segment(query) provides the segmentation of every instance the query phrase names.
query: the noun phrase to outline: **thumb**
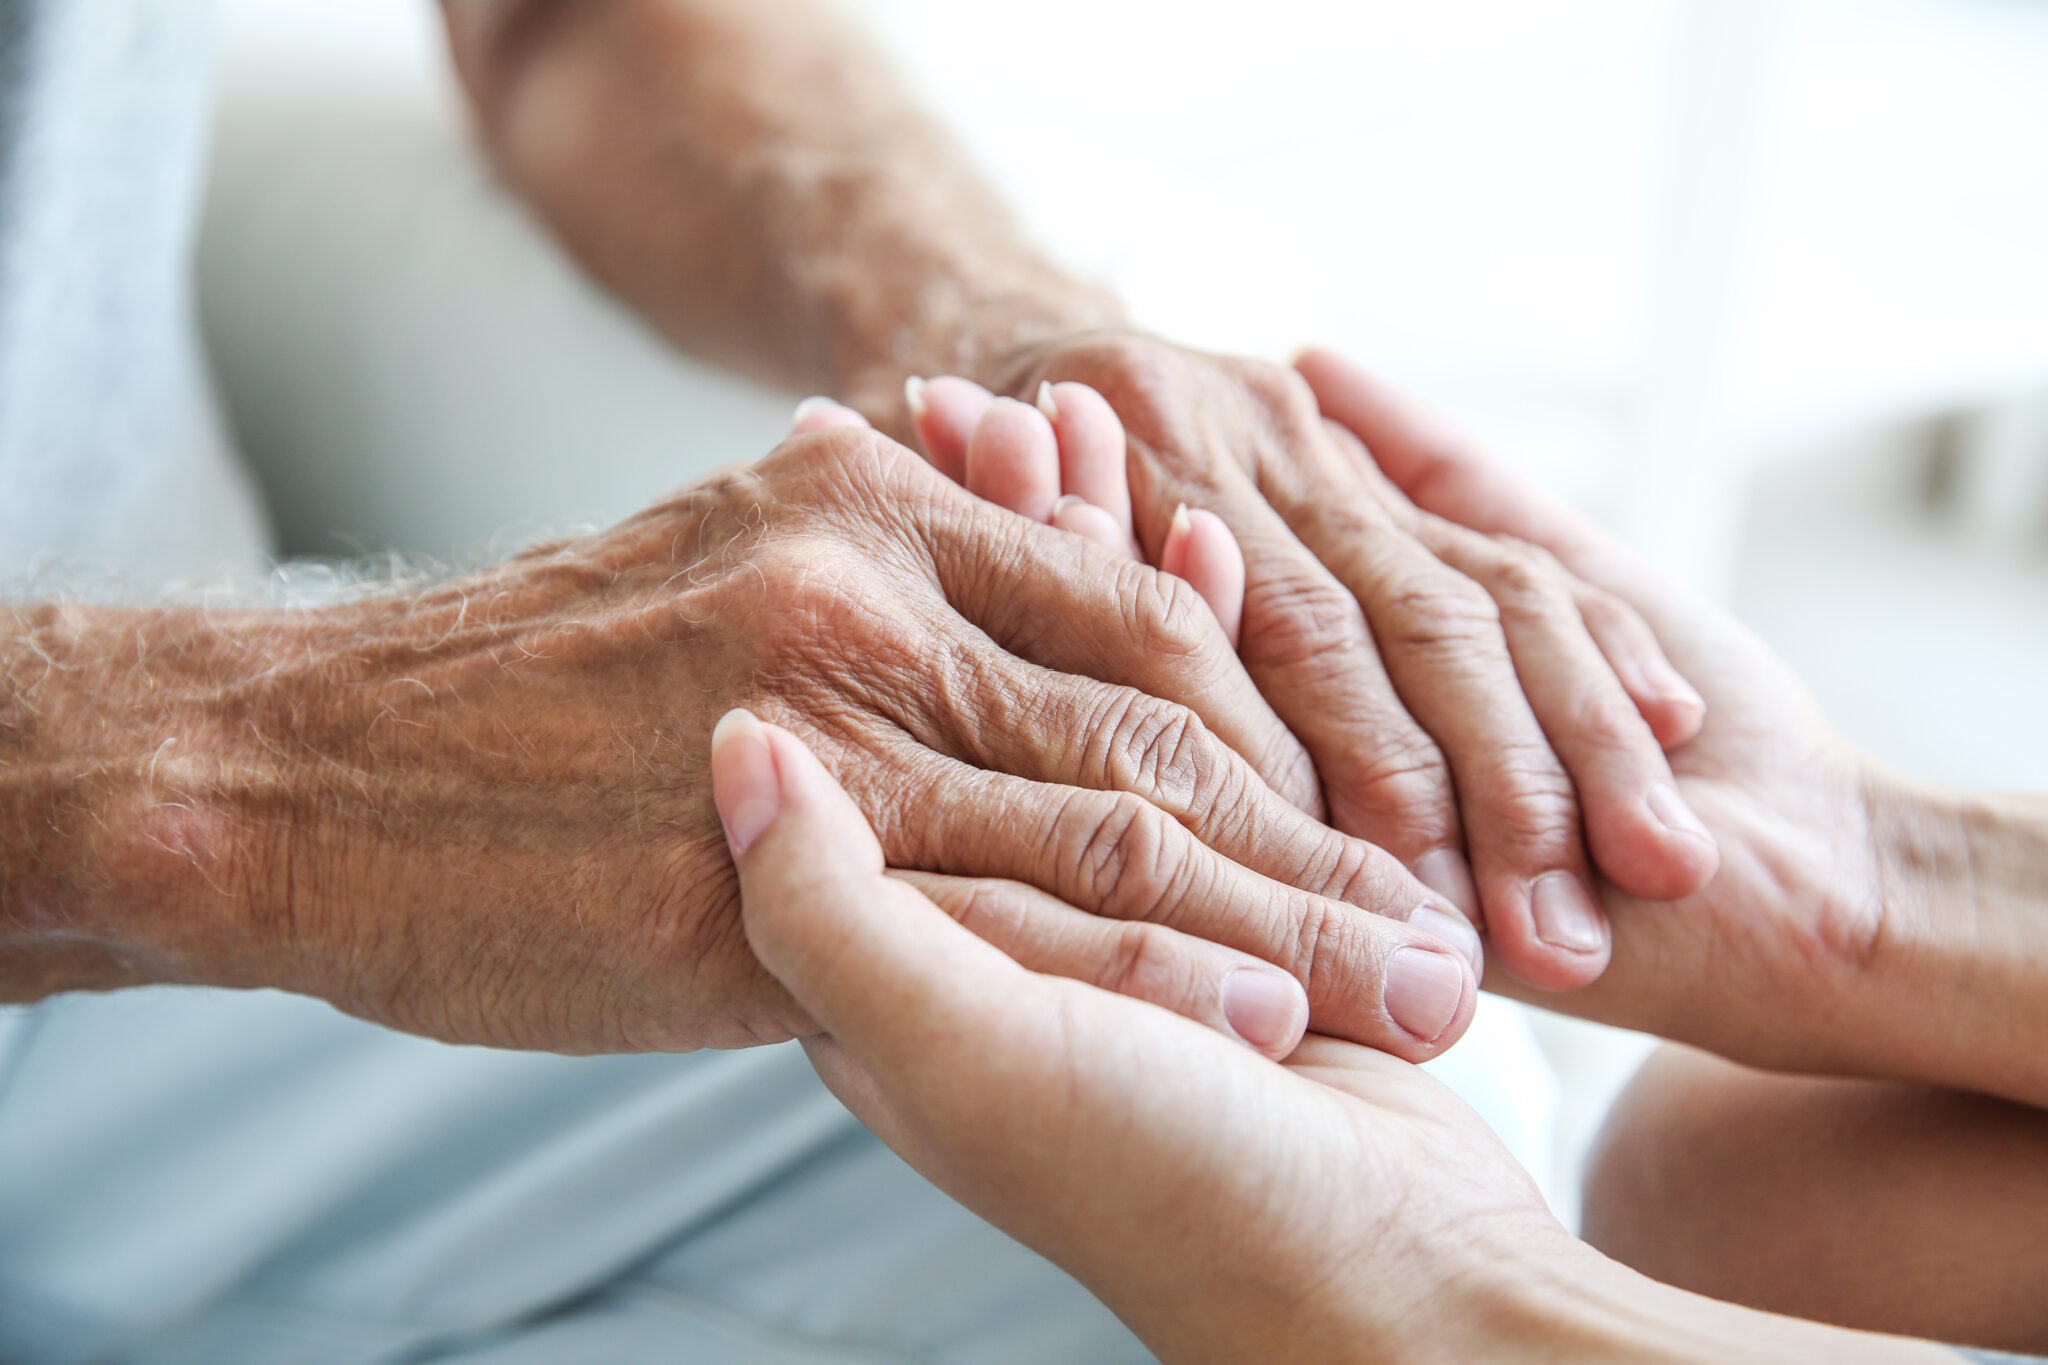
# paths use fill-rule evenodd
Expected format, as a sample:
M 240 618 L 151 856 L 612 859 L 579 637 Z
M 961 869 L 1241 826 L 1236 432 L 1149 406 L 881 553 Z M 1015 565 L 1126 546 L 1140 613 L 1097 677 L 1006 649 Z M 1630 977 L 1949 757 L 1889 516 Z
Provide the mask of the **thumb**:
M 711 740 L 713 794 L 740 874 L 744 930 L 755 955 L 825 1030 L 881 1077 L 944 1068 L 953 1052 L 985 1045 L 995 1034 L 1034 1027 L 1024 996 L 1041 983 L 1017 963 L 967 930 L 915 889 L 885 874 L 882 849 L 863 815 L 800 740 L 740 709 L 720 720 Z

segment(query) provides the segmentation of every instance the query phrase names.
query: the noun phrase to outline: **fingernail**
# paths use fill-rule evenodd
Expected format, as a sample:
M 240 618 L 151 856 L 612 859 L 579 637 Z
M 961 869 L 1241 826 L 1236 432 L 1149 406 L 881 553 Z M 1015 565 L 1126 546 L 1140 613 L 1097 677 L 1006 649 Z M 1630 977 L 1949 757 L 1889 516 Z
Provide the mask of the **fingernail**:
M 1713 839 L 1711 833 L 1673 786 L 1660 783 L 1652 786 L 1646 797 L 1646 803 L 1653 816 L 1669 830 L 1711 843 Z
M 1067 494 L 1062 496 L 1055 502 L 1052 514 L 1056 517 L 1074 507 L 1084 505 L 1086 501 L 1077 495 Z
M 1167 537 L 1162 545 L 1157 563 L 1158 570 L 1179 577 L 1184 566 L 1185 549 L 1191 530 L 1191 523 L 1187 507 L 1184 503 L 1178 505 L 1170 521 Z
M 742 707 L 727 712 L 713 729 L 712 744 L 714 797 L 735 859 L 742 857 L 757 838 L 776 819 L 782 798 L 781 784 L 767 736 L 760 720 Z
M 792 424 L 800 423 L 806 418 L 820 411 L 838 407 L 836 400 L 821 394 L 803 399 L 796 407 L 792 416 Z
M 1570 873 L 1556 872 L 1539 877 L 1531 889 L 1532 914 L 1539 938 L 1553 947 L 1580 953 L 1599 951 L 1606 943 L 1604 920 L 1581 879 Z
M 1469 863 L 1463 852 L 1457 848 L 1445 847 L 1426 853 L 1415 861 L 1412 870 L 1417 879 L 1452 903 L 1469 919 L 1476 920 L 1480 914 L 1480 903 Z
M 1454 957 L 1427 949 L 1411 947 L 1399 949 L 1389 961 L 1384 992 L 1384 1004 L 1395 1023 L 1421 1041 L 1434 1042 L 1450 1027 L 1462 1003 L 1466 972 Z
M 1307 1001 L 1297 980 L 1275 969 L 1243 967 L 1230 972 L 1223 985 L 1223 1011 L 1230 1026 L 1244 1042 L 1264 1051 L 1275 1051 L 1293 1041 Z
M 1451 946 L 1463 956 L 1472 968 L 1475 979 L 1483 978 L 1483 950 L 1480 935 L 1463 916 L 1448 914 L 1431 906 L 1422 906 L 1411 916 L 1410 925 Z
M 904 393 L 906 404 L 913 421 L 922 421 L 928 412 L 923 393 L 925 379 L 919 376 L 913 375 L 907 377 L 904 382 Z
M 1049 421 L 1057 423 L 1059 419 L 1059 411 L 1051 383 L 1047 381 L 1041 381 L 1036 392 L 1036 405 Z

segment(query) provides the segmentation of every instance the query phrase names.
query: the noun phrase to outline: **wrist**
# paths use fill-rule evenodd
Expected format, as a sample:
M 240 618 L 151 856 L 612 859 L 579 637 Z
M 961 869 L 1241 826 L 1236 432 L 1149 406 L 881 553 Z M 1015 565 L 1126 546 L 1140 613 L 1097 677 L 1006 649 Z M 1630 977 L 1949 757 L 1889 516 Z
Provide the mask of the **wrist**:
M 1429 1277 L 1362 1272 L 1331 1277 L 1315 1300 L 1288 1315 L 1286 1330 L 1199 1349 L 1160 1352 L 1170 1362 L 1272 1359 L 1351 1365 L 1364 1362 L 1421 1365 L 1510 1360 L 1540 1365 L 1639 1365 L 1650 1360 L 1678 1365 L 1715 1365 L 1731 1359 L 1801 1365 L 1818 1360 L 1927 1365 L 1954 1358 L 1941 1346 L 1825 1326 L 1721 1303 L 1647 1279 L 1554 1227 L 1537 1239 L 1516 1238 L 1512 1249 L 1472 1246 L 1462 1269 L 1445 1267 L 1442 1257 L 1423 1254 L 1405 1261 L 1434 1266 Z
M 266 938 L 252 889 L 261 860 L 245 794 L 265 784 L 270 754 L 233 723 L 234 679 L 263 672 L 258 647 L 266 636 L 225 627 L 197 609 L 149 611 L 45 605 L 12 612 L 5 635 L 8 723 L 1 728 L 0 800 L 9 828 L 0 877 L 0 989 L 20 1000 L 62 991 L 163 982 L 265 985 L 255 964 Z
M 1960 793 L 1884 775 L 1872 780 L 1872 827 L 1887 905 L 1888 932 L 1874 984 L 1879 1006 L 1895 1023 L 1900 1066 L 1891 1073 L 1924 1082 L 1979 1091 L 2039 1106 L 2048 1101 L 2048 939 L 2048 803 L 2040 799 Z

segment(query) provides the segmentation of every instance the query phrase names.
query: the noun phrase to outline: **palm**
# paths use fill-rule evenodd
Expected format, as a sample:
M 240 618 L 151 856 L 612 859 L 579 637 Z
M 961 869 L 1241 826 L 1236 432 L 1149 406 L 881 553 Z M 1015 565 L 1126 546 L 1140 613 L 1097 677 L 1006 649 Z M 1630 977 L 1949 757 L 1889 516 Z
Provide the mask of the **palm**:
M 1346 1295 L 1360 1282 L 1398 1285 L 1427 1265 L 1446 1275 L 1479 1273 L 1459 1256 L 1509 1247 L 1541 1253 L 1567 1238 L 1530 1180 L 1483 1121 L 1435 1078 L 1388 1054 L 1312 1034 L 1282 1068 L 1180 1017 L 1070 981 L 1024 975 L 1005 963 L 960 1008 L 961 1022 L 935 1037 L 920 1028 L 916 1067 L 944 1084 L 884 1085 L 833 1039 L 807 1044 L 822 1075 L 863 1119 L 949 1192 L 1075 1273 L 1156 1348 L 1252 1330 L 1283 1341 L 1291 1317 L 1315 1318 L 1315 1295 Z

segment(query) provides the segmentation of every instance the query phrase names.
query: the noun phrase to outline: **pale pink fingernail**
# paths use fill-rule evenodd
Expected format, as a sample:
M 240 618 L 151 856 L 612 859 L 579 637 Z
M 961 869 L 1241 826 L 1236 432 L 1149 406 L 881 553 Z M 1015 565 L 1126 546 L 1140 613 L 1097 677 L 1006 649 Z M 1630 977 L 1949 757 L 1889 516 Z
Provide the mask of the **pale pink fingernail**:
M 740 858 L 777 817 L 782 799 L 781 784 L 765 729 L 759 719 L 742 707 L 727 712 L 714 727 L 711 749 L 714 798 L 735 860 Z
M 1452 1024 L 1462 1004 L 1466 975 L 1464 967 L 1452 956 L 1424 948 L 1406 947 L 1397 951 L 1388 963 L 1383 999 L 1389 1015 L 1397 1025 L 1422 1042 L 1436 1042 Z
M 833 399 L 820 394 L 803 399 L 796 407 L 792 415 L 792 424 L 800 423 L 807 418 L 823 411 L 835 409 L 840 405 Z
M 920 422 L 924 419 L 928 411 L 923 391 L 926 380 L 922 376 L 910 375 L 904 380 L 904 395 L 907 408 L 913 421 Z
M 1432 906 L 1424 906 L 1415 911 L 1408 922 L 1413 927 L 1428 934 L 1458 951 L 1472 968 L 1475 979 L 1483 977 L 1483 950 L 1481 938 L 1470 922 L 1461 916 L 1447 913 Z
M 1538 878 L 1531 889 L 1532 916 L 1539 938 L 1553 947 L 1577 953 L 1596 952 L 1607 945 L 1607 932 L 1605 921 L 1584 883 L 1577 875 L 1555 871 Z
M 1050 381 L 1041 381 L 1036 392 L 1036 405 L 1049 421 L 1057 424 L 1059 417 L 1059 409 Z
M 1430 851 L 1414 861 L 1412 870 L 1417 879 L 1432 890 L 1445 897 L 1469 919 L 1478 920 L 1481 910 L 1479 899 L 1469 862 L 1462 850 L 1452 847 L 1444 847 Z
M 1185 567 L 1186 548 L 1191 531 L 1191 521 L 1187 506 L 1183 503 L 1178 505 L 1170 521 L 1167 536 L 1161 548 L 1157 567 L 1163 572 L 1178 576 Z
M 1222 1003 L 1226 1020 L 1241 1039 L 1259 1050 L 1275 1052 L 1295 1041 L 1304 1024 L 1307 1007 L 1305 994 L 1298 981 L 1277 969 L 1242 967 L 1232 971 L 1224 981 Z

